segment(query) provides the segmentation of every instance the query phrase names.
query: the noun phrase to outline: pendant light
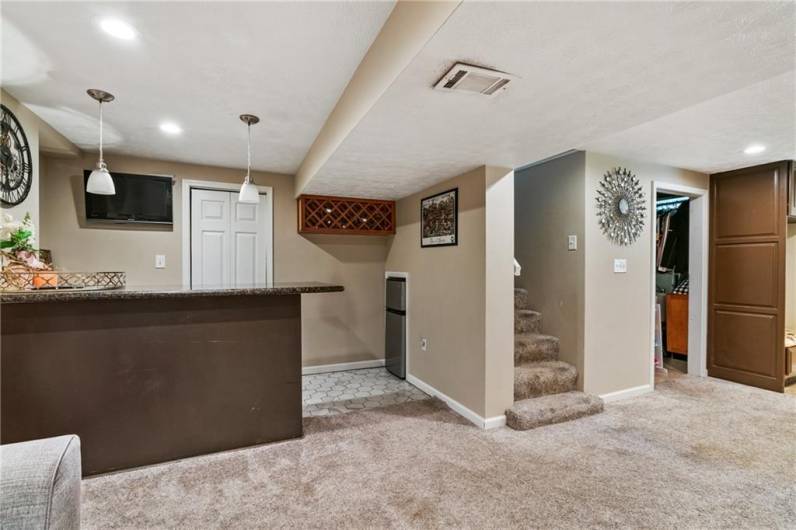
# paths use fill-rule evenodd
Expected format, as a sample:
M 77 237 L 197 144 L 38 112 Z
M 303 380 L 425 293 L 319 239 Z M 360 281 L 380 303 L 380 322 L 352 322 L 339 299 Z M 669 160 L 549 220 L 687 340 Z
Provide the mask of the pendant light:
M 247 124 L 248 140 L 248 144 L 247 173 L 244 181 L 241 187 L 239 195 L 239 202 L 244 203 L 250 203 L 255 204 L 260 202 L 259 192 L 251 176 L 251 125 L 256 124 L 260 121 L 258 117 L 250 114 L 244 114 L 240 116 L 241 121 Z
M 100 141 L 99 142 L 99 159 L 96 168 L 91 172 L 86 185 L 86 192 L 101 195 L 115 195 L 115 187 L 111 176 L 103 159 L 103 127 L 102 104 L 113 101 L 116 98 L 111 94 L 102 90 L 96 89 L 90 89 L 86 91 L 90 97 L 96 100 L 99 104 Z

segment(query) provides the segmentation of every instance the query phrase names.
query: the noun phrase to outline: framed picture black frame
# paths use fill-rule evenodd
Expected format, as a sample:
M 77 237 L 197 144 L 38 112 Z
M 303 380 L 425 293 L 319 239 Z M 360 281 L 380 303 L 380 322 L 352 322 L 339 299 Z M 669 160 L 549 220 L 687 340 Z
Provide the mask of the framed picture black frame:
M 457 246 L 459 241 L 458 232 L 458 188 L 453 188 L 421 199 L 420 204 L 420 235 L 422 248 Z M 426 216 L 428 209 L 435 203 L 445 198 L 445 196 L 452 196 L 453 200 L 452 225 L 452 229 L 445 230 L 444 234 L 426 237 L 426 229 L 427 225 L 430 221 Z

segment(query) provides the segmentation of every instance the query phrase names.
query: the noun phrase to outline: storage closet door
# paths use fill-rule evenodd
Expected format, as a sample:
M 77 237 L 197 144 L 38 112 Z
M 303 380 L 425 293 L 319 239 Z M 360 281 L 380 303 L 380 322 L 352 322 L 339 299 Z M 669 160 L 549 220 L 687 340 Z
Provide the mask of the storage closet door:
M 709 375 L 770 390 L 783 391 L 784 364 L 785 249 L 787 164 L 778 163 L 711 175 L 711 192 L 708 367 Z
M 232 249 L 231 254 L 231 261 L 232 285 L 237 288 L 266 283 L 266 236 L 265 232 L 266 224 L 266 200 L 261 200 L 258 204 L 242 203 L 238 201 L 238 193 L 230 194 L 231 208 L 230 233 Z
M 230 286 L 232 276 L 229 257 L 231 248 L 230 235 L 230 193 L 221 191 L 191 189 L 191 287 L 226 287 Z
M 266 283 L 270 260 L 268 255 L 271 225 L 269 202 L 263 199 L 257 204 L 239 203 L 237 192 L 217 190 L 191 189 L 191 287 L 244 287 Z

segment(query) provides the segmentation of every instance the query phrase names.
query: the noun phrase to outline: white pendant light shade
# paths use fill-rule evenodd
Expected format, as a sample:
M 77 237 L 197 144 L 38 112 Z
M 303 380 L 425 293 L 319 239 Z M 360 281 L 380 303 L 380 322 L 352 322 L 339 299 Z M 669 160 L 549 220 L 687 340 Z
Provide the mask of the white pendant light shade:
M 242 185 L 240 190 L 239 197 L 239 202 L 244 203 L 248 203 L 255 204 L 260 202 L 260 197 L 259 192 L 256 185 L 248 181 L 248 178 Z
M 101 195 L 115 195 L 115 186 L 111 176 L 103 162 L 98 167 L 91 172 L 86 185 L 86 191 L 89 193 Z
M 241 187 L 239 195 L 239 202 L 243 203 L 256 204 L 260 202 L 260 197 L 259 192 L 251 176 L 251 125 L 258 123 L 259 117 L 249 114 L 244 114 L 240 116 L 241 121 L 247 124 L 248 143 L 247 146 L 247 174 Z
M 115 185 L 104 161 L 103 154 L 103 123 L 102 104 L 111 102 L 115 99 L 113 95 L 102 90 L 96 89 L 89 89 L 87 92 L 90 97 L 98 102 L 99 106 L 99 159 L 96 167 L 89 176 L 86 186 L 86 193 L 102 195 L 115 195 Z

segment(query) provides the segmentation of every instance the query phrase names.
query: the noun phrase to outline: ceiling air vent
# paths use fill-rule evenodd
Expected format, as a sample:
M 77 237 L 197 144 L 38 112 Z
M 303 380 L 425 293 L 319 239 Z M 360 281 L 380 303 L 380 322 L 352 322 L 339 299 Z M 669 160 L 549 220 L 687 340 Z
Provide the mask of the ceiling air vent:
M 468 92 L 493 97 L 504 91 L 509 83 L 517 77 L 496 70 L 460 63 L 456 63 L 436 84 L 434 88 L 440 90 Z

